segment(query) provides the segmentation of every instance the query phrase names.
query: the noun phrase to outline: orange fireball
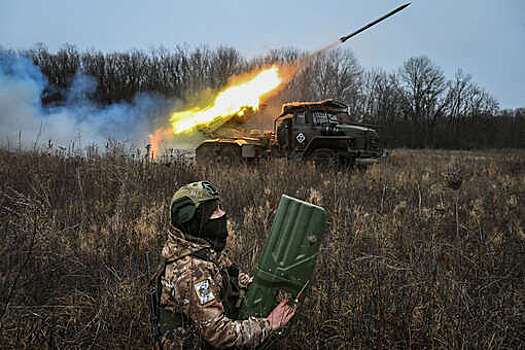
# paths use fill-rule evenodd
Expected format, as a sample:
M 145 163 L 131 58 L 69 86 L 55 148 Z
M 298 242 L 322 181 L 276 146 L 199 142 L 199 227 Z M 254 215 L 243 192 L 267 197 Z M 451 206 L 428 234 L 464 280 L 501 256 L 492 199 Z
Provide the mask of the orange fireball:
M 172 131 L 168 128 L 157 128 L 154 133 L 149 135 L 151 146 L 149 157 L 154 158 L 156 158 L 160 151 L 160 145 L 163 140 L 168 139 L 171 135 L 172 137 Z
M 208 124 L 218 119 L 227 119 L 237 114 L 242 115 L 246 109 L 250 108 L 255 111 L 259 108 L 260 98 L 280 85 L 282 79 L 278 76 L 278 70 L 276 66 L 272 67 L 262 71 L 253 78 L 248 81 L 227 88 L 218 94 L 211 106 L 203 108 L 198 107 L 184 111 L 176 112 L 171 115 L 170 120 L 174 134 L 180 133 L 188 130 L 194 127 Z
M 201 126 L 205 126 L 217 122 L 224 122 L 236 115 L 242 115 L 248 111 L 253 112 L 259 110 L 259 105 L 264 98 L 282 84 L 283 80 L 279 74 L 279 70 L 277 66 L 273 66 L 262 70 L 256 74 L 250 73 L 246 76 L 234 77 L 228 87 L 219 92 L 211 104 L 204 107 L 196 107 L 186 110 L 172 113 L 170 117 L 171 128 L 161 129 L 157 129 L 154 133 L 149 136 L 154 154 L 158 154 L 160 143 L 174 135 L 192 131 L 194 127 Z

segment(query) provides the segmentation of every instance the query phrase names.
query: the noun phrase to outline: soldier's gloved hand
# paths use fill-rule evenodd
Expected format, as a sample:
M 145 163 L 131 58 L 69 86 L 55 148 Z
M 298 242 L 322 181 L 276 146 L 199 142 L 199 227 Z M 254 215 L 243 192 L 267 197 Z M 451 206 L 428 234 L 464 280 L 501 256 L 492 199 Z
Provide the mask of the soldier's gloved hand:
M 269 315 L 267 318 L 269 320 L 272 330 L 275 330 L 285 326 L 295 314 L 295 310 L 287 304 L 288 300 L 287 298 L 279 303 Z
M 240 272 L 238 276 L 239 283 L 243 285 L 243 286 L 247 286 L 251 283 L 253 282 L 253 276 L 249 276 L 248 274 Z

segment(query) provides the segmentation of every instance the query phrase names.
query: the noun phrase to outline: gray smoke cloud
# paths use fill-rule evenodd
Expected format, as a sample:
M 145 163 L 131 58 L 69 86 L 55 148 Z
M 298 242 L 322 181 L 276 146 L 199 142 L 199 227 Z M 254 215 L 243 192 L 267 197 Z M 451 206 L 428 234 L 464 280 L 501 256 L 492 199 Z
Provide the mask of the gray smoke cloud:
M 41 96 L 48 83 L 45 77 L 29 59 L 15 54 L 0 52 L 0 146 L 14 148 L 21 146 L 24 150 L 32 147 L 52 144 L 67 147 L 74 143 L 80 148 L 94 144 L 102 146 L 110 139 L 124 142 L 132 147 L 141 147 L 150 142 L 148 136 L 154 129 L 156 120 L 166 120 L 169 112 L 168 103 L 164 99 L 145 94 L 138 95 L 132 103 L 121 103 L 103 107 L 92 104 L 87 98 L 96 91 L 96 79 L 78 73 L 67 92 L 64 106 L 44 107 L 41 102 Z

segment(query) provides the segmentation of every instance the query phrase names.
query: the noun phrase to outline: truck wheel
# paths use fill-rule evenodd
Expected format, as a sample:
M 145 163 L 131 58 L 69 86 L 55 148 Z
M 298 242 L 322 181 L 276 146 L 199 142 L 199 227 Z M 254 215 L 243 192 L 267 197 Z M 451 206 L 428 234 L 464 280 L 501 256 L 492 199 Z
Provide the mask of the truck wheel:
M 242 162 L 241 150 L 239 146 L 234 144 L 226 143 L 208 143 L 210 144 L 203 145 L 198 148 L 196 154 L 196 160 L 198 165 L 204 166 L 213 164 L 230 165 L 234 165 Z
M 307 160 L 311 161 L 318 167 L 335 168 L 337 165 L 337 156 L 334 151 L 329 149 L 321 148 L 313 151 L 307 158 Z

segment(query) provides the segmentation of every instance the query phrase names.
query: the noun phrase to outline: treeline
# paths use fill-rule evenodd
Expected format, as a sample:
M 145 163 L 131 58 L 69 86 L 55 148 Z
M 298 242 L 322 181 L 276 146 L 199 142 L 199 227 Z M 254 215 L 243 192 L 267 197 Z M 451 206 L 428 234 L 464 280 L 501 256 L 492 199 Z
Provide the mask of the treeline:
M 303 66 L 293 80 L 274 97 L 272 103 L 278 104 L 295 100 L 315 100 L 329 98 L 336 98 L 348 104 L 355 120 L 377 125 L 388 147 L 435 148 L 525 148 L 525 108 L 501 111 L 497 100 L 472 80 L 471 76 L 459 70 L 451 77 L 446 77 L 442 69 L 425 56 L 408 58 L 397 71 L 389 72 L 379 69 L 367 71 L 362 68 L 349 50 L 333 49 L 321 55 L 312 56 L 294 49 L 273 50 L 265 56 L 247 60 L 235 48 L 219 47 L 214 49 L 204 46 L 194 48 L 179 46 L 169 50 L 162 48 L 146 52 L 136 50 L 120 53 L 104 53 L 97 51 L 87 51 L 81 52 L 71 45 L 51 54 L 43 45 L 20 53 L 27 56 L 38 66 L 49 82 L 42 96 L 43 103 L 48 105 L 65 103 L 68 90 L 77 75 L 82 74 L 93 77 L 98 83 L 88 97 L 93 103 L 104 105 L 133 100 L 137 94 L 146 92 L 180 100 L 190 103 L 196 97 L 202 98 L 202 91 L 213 92 L 226 84 L 229 77 L 269 63 L 299 63 Z
M 96 78 L 96 89 L 89 97 L 94 103 L 105 105 L 121 102 L 131 102 L 139 92 L 155 93 L 167 97 L 187 98 L 205 89 L 216 89 L 224 85 L 229 77 L 246 69 L 246 61 L 235 49 L 223 47 L 212 50 L 206 47 L 202 47 L 191 50 L 178 45 L 172 52 L 162 48 L 149 52 L 144 52 L 135 50 L 123 53 L 104 53 L 97 51 L 80 52 L 74 47 L 69 45 L 54 53 L 50 53 L 42 46 L 21 53 L 34 62 L 48 79 L 50 84 L 44 92 L 43 104 L 63 103 L 66 99 L 67 92 L 78 73 Z

